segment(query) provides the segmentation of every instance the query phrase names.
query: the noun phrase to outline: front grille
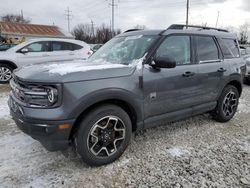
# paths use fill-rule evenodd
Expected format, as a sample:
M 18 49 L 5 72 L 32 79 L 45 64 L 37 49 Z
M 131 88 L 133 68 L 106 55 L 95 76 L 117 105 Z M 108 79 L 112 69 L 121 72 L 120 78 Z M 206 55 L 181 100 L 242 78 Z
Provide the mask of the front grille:
M 11 89 L 13 94 L 15 97 L 15 98 L 29 106 L 34 106 L 38 107 L 42 105 L 43 107 L 44 103 L 47 103 L 47 93 L 45 89 L 40 86 L 35 84 L 27 83 L 21 80 L 14 76 L 12 80 L 10 82 Z

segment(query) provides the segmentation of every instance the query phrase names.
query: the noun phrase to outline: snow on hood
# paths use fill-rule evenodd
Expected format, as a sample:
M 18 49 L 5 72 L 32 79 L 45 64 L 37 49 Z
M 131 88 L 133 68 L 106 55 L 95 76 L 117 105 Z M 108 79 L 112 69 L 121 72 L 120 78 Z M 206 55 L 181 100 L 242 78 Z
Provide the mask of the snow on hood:
M 53 62 L 50 64 L 40 64 L 41 68 L 41 70 L 45 70 L 49 72 L 47 73 L 54 74 L 58 74 L 62 76 L 70 73 L 81 72 L 86 72 L 92 70 L 100 70 L 116 68 L 131 67 L 137 67 L 137 69 L 141 70 L 142 68 L 142 64 L 145 57 L 144 55 L 142 58 L 133 60 L 131 64 L 127 65 L 121 64 L 116 64 L 108 62 L 103 60 L 91 62 L 92 61 L 85 61 L 79 60 L 60 62 Z M 25 67 L 23 68 L 31 68 L 32 66 L 33 65 L 29 65 Z
M 58 74 L 62 75 L 62 76 L 70 73 L 79 72 L 84 72 L 92 70 L 100 70 L 114 68 L 118 68 L 127 67 L 126 65 L 118 64 L 105 63 L 101 63 L 95 64 L 97 63 L 86 62 L 86 63 L 81 61 L 77 62 L 76 61 L 74 62 L 65 64 L 53 63 L 55 64 L 45 65 L 44 69 L 45 68 L 49 70 L 47 71 L 51 74 Z

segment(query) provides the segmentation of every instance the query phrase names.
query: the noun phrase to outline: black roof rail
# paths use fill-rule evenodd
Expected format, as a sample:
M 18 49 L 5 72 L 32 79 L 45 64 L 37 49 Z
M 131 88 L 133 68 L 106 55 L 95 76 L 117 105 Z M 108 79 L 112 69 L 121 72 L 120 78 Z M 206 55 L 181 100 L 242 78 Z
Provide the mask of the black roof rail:
M 128 29 L 130 30 L 126 30 L 124 33 L 135 31 L 143 30 L 141 29 Z
M 186 28 L 188 29 L 189 28 L 196 28 L 206 30 L 215 30 L 223 32 L 229 32 L 228 30 L 224 29 L 217 28 L 211 27 L 202 26 L 190 25 L 176 24 L 174 24 L 168 27 L 168 29 L 171 29 L 182 30 Z

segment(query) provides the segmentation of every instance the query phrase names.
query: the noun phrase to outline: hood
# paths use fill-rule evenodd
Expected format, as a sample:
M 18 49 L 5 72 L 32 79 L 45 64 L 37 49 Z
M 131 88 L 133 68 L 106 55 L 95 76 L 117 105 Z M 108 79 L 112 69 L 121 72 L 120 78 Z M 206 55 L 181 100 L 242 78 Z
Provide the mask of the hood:
M 76 60 L 74 61 L 70 61 L 50 63 L 35 64 L 23 67 L 24 68 L 17 69 L 14 73 L 16 76 L 25 81 L 35 82 L 56 83 L 61 83 L 79 81 L 83 81 L 97 79 L 103 79 L 107 78 L 127 76 L 132 74 L 136 67 L 133 63 L 133 65 L 112 64 L 113 63 L 104 62 L 94 63 L 90 61 L 84 61 Z

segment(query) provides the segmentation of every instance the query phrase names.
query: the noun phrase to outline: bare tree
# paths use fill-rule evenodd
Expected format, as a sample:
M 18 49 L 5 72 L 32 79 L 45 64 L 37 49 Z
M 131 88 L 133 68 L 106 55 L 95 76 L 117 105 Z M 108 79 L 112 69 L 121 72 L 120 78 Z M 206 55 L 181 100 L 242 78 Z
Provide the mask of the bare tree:
M 147 27 L 145 25 L 141 25 L 137 24 L 138 25 L 134 26 L 134 29 L 140 29 L 145 30 Z
M 239 29 L 238 39 L 240 44 L 247 44 L 248 42 L 249 27 L 249 24 L 245 23 L 246 24 L 241 25 Z
M 1 16 L 1 21 L 11 22 L 18 23 L 30 23 L 31 21 L 31 20 L 27 18 L 23 18 L 23 16 L 18 14 L 7 14 L 3 16 Z
M 108 41 L 114 36 L 121 33 L 121 30 L 119 29 L 114 32 L 113 35 L 109 27 L 104 24 L 103 24 L 100 26 L 95 28 L 95 32 L 94 35 L 90 24 L 79 24 L 73 29 L 72 34 L 73 35 L 74 35 L 77 40 L 81 40 L 86 42 L 89 43 L 105 43 Z

